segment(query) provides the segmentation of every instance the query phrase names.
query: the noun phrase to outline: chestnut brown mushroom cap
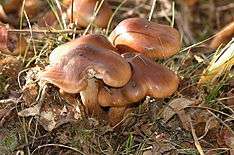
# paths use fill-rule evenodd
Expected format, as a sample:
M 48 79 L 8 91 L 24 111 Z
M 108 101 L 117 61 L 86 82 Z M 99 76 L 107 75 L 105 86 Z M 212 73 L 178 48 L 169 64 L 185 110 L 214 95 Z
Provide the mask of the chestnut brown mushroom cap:
M 0 23 L 0 52 L 1 52 L 8 55 L 12 55 L 17 56 L 15 55 L 20 55 L 24 54 L 24 52 L 27 46 L 27 43 L 25 38 L 16 34 L 9 34 L 8 30 L 7 29 L 5 24 Z
M 19 9 L 20 8 L 23 1 L 24 0 L 3 0 L 0 4 L 2 5 L 5 12 L 8 13 L 13 13 Z
M 131 53 L 127 53 L 123 55 L 126 60 L 131 64 L 132 68 L 132 76 L 129 82 L 124 86 L 120 88 L 113 88 L 101 87 L 98 96 L 98 103 L 102 106 L 126 106 L 127 104 L 131 104 L 139 101 L 145 97 L 146 95 L 157 98 L 163 98 L 169 96 L 176 91 L 178 86 L 179 80 L 176 74 L 160 64 L 156 64 L 153 60 L 142 55 L 136 55 Z
M 80 93 L 82 101 L 86 108 L 86 112 L 91 116 L 102 118 L 104 113 L 100 106 L 97 102 L 98 86 L 97 79 L 102 79 L 104 83 L 110 86 L 116 87 L 120 87 L 124 85 L 129 81 L 131 74 L 131 69 L 129 65 L 121 56 L 114 52 L 108 49 L 99 48 L 95 46 L 83 44 L 70 49 L 65 54 L 64 52 L 63 57 L 60 57 L 60 61 L 55 61 L 56 63 L 52 62 L 50 66 L 47 67 L 45 72 L 41 74 L 41 79 L 44 79 L 57 86 L 64 91 L 68 93 Z
M 128 18 L 130 19 L 126 19 L 117 25 L 117 26 L 112 32 L 109 37 L 110 40 L 114 46 L 122 52 L 135 52 L 142 53 L 147 56 L 149 57 L 164 58 L 169 57 L 173 55 L 178 52 L 181 47 L 181 40 L 179 32 L 175 29 L 171 27 L 166 25 L 158 24 L 154 22 L 147 21 L 146 19 L 140 18 Z
M 212 40 L 210 44 L 211 49 L 212 48 L 216 48 L 214 49 L 218 48 L 221 44 L 225 44 L 229 42 L 232 38 L 233 36 L 234 38 L 234 21 L 232 22 L 220 30 Z
M 54 84 L 66 92 L 71 93 L 77 93 L 84 89 L 87 83 L 87 78 L 92 78 L 103 79 L 104 83 L 110 86 L 116 87 L 120 87 L 126 84 L 129 80 L 131 76 L 131 69 L 129 65 L 121 56 L 114 52 L 108 49 L 99 48 L 95 46 L 89 45 L 80 45 L 75 47 L 71 47 L 68 51 L 64 52 L 62 57 L 60 57 L 58 62 L 55 58 L 57 54 L 54 54 L 52 59 L 50 56 L 51 66 L 47 67 L 45 72 L 41 74 L 41 78 L 47 80 L 53 84 Z M 67 44 L 70 45 L 70 43 Z
M 96 4 L 99 2 L 98 4 L 100 4 L 101 1 L 95 0 L 74 0 L 73 9 L 73 17 L 74 21 L 78 21 L 77 22 L 80 26 L 84 27 L 88 26 L 88 24 L 92 22 Z M 108 3 L 104 2 L 101 7 L 98 13 L 93 22 L 93 24 L 99 27 L 103 27 L 102 28 L 106 27 L 112 14 L 112 11 Z M 71 4 L 68 9 L 67 12 L 68 17 L 71 21 L 72 8 L 72 4 Z
M 97 102 L 98 86 L 98 82 L 102 80 L 106 84 L 110 86 L 116 87 L 120 87 L 126 84 L 129 80 L 131 76 L 131 69 L 129 64 L 125 60 L 125 59 L 111 49 L 114 49 L 105 37 L 96 35 L 88 35 L 77 39 L 62 45 L 58 47 L 51 53 L 50 58 L 50 66 L 47 67 L 45 72 L 41 73 L 41 79 L 44 79 L 57 86 L 62 90 L 68 93 L 80 93 L 81 99 L 86 108 L 87 113 L 92 116 L 99 116 L 103 114 L 103 112 L 100 106 Z
M 28 18 L 31 19 L 37 16 L 40 12 L 41 11 L 43 11 L 45 4 L 46 3 L 42 0 L 25 0 L 24 9 L 27 14 Z M 19 16 L 20 18 L 21 11 L 18 11 Z
M 95 46 L 97 48 L 110 49 L 108 50 L 116 51 L 116 50 L 108 40 L 105 36 L 101 35 L 91 34 L 87 34 L 89 35 L 82 36 L 77 39 L 71 41 L 65 44 L 59 46 L 51 52 L 49 59 L 51 64 L 53 64 L 59 62 L 60 62 L 60 58 L 63 58 L 63 54 L 64 55 L 78 47 L 78 46 L 87 44 Z

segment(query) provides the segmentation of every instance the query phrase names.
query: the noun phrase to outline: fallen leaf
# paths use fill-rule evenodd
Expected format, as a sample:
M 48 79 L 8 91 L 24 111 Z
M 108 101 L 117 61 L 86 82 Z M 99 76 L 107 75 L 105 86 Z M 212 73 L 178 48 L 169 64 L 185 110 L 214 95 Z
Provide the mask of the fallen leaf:
M 18 115 L 22 117 L 35 116 L 40 114 L 40 111 L 41 105 L 37 104 L 35 106 L 28 108 L 25 109 L 19 112 L 18 111 Z
M 162 114 L 163 120 L 166 122 L 168 122 L 173 116 L 177 114 L 180 119 L 182 123 L 184 128 L 187 130 L 189 130 L 190 129 L 189 116 L 190 118 L 189 114 L 186 113 L 185 109 L 189 106 L 193 105 L 196 102 L 185 98 L 179 98 L 175 99 L 169 103 L 168 107 L 165 108 Z
M 232 134 L 232 133 L 229 129 L 225 128 L 223 129 L 218 133 L 217 134 L 217 141 L 221 148 L 222 147 L 228 147 L 233 150 L 234 150 L 234 134 Z

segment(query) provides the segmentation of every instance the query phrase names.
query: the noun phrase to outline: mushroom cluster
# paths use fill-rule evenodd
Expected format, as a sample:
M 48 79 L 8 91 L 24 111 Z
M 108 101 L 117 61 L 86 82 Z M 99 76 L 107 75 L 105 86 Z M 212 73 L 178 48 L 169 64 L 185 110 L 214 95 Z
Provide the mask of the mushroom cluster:
M 64 92 L 71 94 L 80 94 L 81 100 L 85 108 L 86 113 L 90 116 L 108 121 L 112 127 L 122 120 L 124 115 L 128 112 L 131 107 L 138 104 L 138 102 L 148 96 L 159 98 L 163 98 L 169 96 L 175 92 L 178 86 L 179 80 L 176 74 L 165 67 L 156 63 L 149 57 L 158 58 L 163 58 L 171 56 L 180 49 L 180 36 L 176 29 L 163 25 L 158 24 L 139 18 L 130 18 L 121 22 L 110 35 L 109 40 L 104 36 L 92 34 L 86 35 L 57 47 L 49 56 L 50 65 L 46 67 L 45 71 L 41 73 L 41 79 L 53 84 L 58 87 Z

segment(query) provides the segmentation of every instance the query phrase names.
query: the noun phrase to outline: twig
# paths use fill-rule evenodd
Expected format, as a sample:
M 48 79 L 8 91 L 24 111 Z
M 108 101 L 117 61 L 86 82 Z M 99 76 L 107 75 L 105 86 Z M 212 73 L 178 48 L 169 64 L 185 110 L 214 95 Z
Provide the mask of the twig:
M 8 29 L 7 31 L 10 33 L 37 33 L 52 34 L 56 34 L 63 33 L 61 34 L 68 33 L 80 33 L 83 31 L 81 30 L 77 30 L 75 31 L 72 29 L 56 30 L 47 30 L 43 29 L 45 30 L 39 29 L 41 30 L 25 29 L 22 30 L 18 29 Z
M 197 108 L 207 110 L 214 111 L 218 113 L 228 117 L 234 119 L 234 116 L 230 115 L 227 114 L 221 111 L 207 107 L 191 106 L 186 106 L 189 108 Z
M 16 98 L 11 99 L 13 98 L 9 99 L 6 99 L 0 100 L 0 104 L 7 104 L 12 103 L 16 104 L 20 101 L 18 100 L 20 99 Z
M 151 8 L 149 16 L 148 21 L 151 21 L 153 15 L 156 5 L 157 0 L 154 0 L 153 3 L 152 7 Z
M 74 9 L 74 0 L 72 0 L 71 11 L 71 23 L 73 23 L 74 15 L 73 17 Z
M 175 19 L 175 2 L 173 0 L 172 5 L 172 14 L 171 27 L 174 27 Z
M 197 43 L 191 45 L 180 50 L 179 53 L 186 51 L 191 48 L 195 47 L 204 43 L 214 38 L 216 35 L 214 35 L 212 36 Z
M 61 14 L 61 19 L 64 27 L 66 30 L 67 27 L 66 23 L 66 19 L 64 18 L 62 9 L 60 4 L 58 0 L 55 0 L 55 2 L 57 6 L 60 16 Z
M 189 120 L 192 134 L 195 144 L 195 145 L 197 149 L 200 154 L 201 155 L 205 155 L 203 150 L 198 140 L 198 137 L 196 135 L 195 130 L 192 124 L 191 120 L 190 118 L 190 122 Z
M 31 154 L 31 155 L 35 154 L 33 153 L 40 149 L 44 147 L 51 147 L 49 146 L 61 147 L 69 149 L 77 152 L 83 155 L 85 155 L 85 153 L 73 147 L 68 146 L 60 144 L 47 144 L 39 146 L 34 150 L 33 151 Z
M 206 110 L 213 116 L 221 123 L 234 135 L 234 131 L 224 122 L 212 112 L 210 110 Z

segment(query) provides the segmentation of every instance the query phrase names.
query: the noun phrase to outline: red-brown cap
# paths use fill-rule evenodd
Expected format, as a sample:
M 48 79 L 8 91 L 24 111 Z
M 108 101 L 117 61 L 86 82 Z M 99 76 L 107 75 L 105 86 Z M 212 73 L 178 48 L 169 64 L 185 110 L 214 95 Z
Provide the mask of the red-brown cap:
M 234 38 L 234 21 L 232 22 L 220 30 L 215 36 L 212 40 L 210 44 L 211 49 L 212 48 L 216 48 L 215 49 L 219 47 L 221 44 L 225 44 L 229 42 L 232 38 L 233 36 Z
M 85 27 L 89 25 L 92 21 L 93 19 L 93 24 L 99 27 L 106 27 L 112 14 L 112 11 L 108 3 L 104 2 L 98 12 L 98 13 L 94 20 L 93 18 L 93 17 L 97 3 L 100 4 L 101 1 L 97 0 L 74 0 L 73 9 L 73 20 L 77 22 L 80 26 Z M 67 11 L 68 18 L 71 20 L 72 16 L 72 4 L 71 4 Z
M 40 12 L 41 11 L 43 11 L 45 3 L 43 0 L 25 0 L 24 9 L 29 19 L 31 19 L 37 16 Z M 18 11 L 19 16 L 20 18 L 21 11 Z
M 131 52 L 143 53 L 145 55 L 149 57 L 161 58 L 165 58 L 173 55 L 178 52 L 181 47 L 181 40 L 179 32 L 175 29 L 171 27 L 166 25 L 158 24 L 154 22 L 147 21 L 146 19 L 140 18 L 128 18 L 130 19 L 126 19 L 117 25 L 117 26 L 112 32 L 109 37 L 110 40 L 115 47 L 122 53 Z
M 8 13 L 13 13 L 17 11 L 18 11 L 22 4 L 23 0 L 3 0 L 0 4 L 2 5 L 5 12 Z
M 139 101 L 145 97 L 146 95 L 157 98 L 163 98 L 169 96 L 176 91 L 178 86 L 179 80 L 176 74 L 160 64 L 156 64 L 153 60 L 142 55 L 136 55 L 132 53 L 127 53 L 123 55 L 126 60 L 131 64 L 132 68 L 132 76 L 129 82 L 124 86 L 120 88 L 115 88 L 101 87 L 99 91 L 98 98 L 98 103 L 102 106 L 126 106 L 127 104 L 131 104 Z
M 53 64 L 59 62 L 60 62 L 60 58 L 63 58 L 63 55 L 66 54 L 81 45 L 91 45 L 96 47 L 99 48 L 107 49 L 112 51 L 116 51 L 115 47 L 112 46 L 112 45 L 105 36 L 101 35 L 93 34 L 87 34 L 89 35 L 82 36 L 77 39 L 71 41 L 59 46 L 54 50 L 51 53 L 49 59 L 51 64 Z
M 43 15 L 44 16 L 39 19 L 38 20 L 37 24 L 41 27 L 49 27 L 47 26 L 56 27 L 58 24 L 58 22 L 56 17 L 54 13 L 52 12 L 54 11 L 49 11 L 47 12 Z
M 5 53 L 3 54 L 14 55 L 18 55 L 23 54 L 27 46 L 27 44 L 26 39 L 15 34 L 9 34 L 5 25 L 0 23 L 0 52 Z
M 50 66 L 47 67 L 45 71 L 41 74 L 41 78 L 46 80 L 53 84 L 54 84 L 66 92 L 71 93 L 77 93 L 86 88 L 88 79 L 94 78 L 98 79 L 102 79 L 104 83 L 110 86 L 115 87 L 120 87 L 126 84 L 129 80 L 131 76 L 131 70 L 130 66 L 120 55 L 109 49 L 104 48 L 100 48 L 91 44 L 76 45 L 77 40 L 70 42 L 56 48 L 52 53 L 50 57 Z

